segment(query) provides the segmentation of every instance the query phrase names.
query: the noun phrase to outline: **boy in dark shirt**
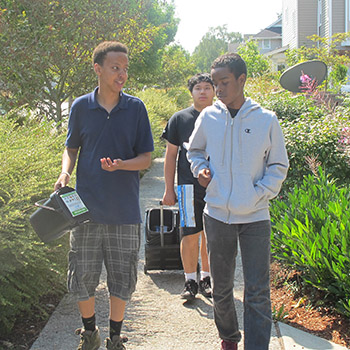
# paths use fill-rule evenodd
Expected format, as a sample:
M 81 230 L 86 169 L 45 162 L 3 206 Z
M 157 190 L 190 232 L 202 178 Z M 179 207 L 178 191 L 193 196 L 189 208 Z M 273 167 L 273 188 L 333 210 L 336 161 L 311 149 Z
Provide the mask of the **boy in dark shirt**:
M 178 185 L 193 185 L 194 201 L 195 227 L 184 227 L 180 248 L 185 275 L 185 287 L 181 295 L 185 299 L 189 300 L 194 299 L 199 289 L 204 296 L 211 296 L 210 278 L 206 241 L 203 231 L 203 227 L 202 216 L 205 203 L 203 199 L 205 195 L 205 190 L 193 176 L 186 156 L 187 152 L 184 146 L 188 141 L 193 130 L 195 122 L 201 111 L 206 107 L 212 104 L 215 93 L 212 81 L 209 74 L 197 74 L 188 80 L 188 87 L 191 93 L 193 100 L 193 105 L 174 114 L 170 119 L 162 135 L 168 141 L 167 145 L 164 165 L 165 189 L 163 200 L 163 205 L 175 205 L 176 201 L 176 194 L 174 188 L 176 163 L 177 161 L 177 181 Z M 197 269 L 199 254 L 199 239 L 201 236 L 201 245 L 200 249 L 202 266 L 201 267 L 201 277 L 199 283 L 197 281 Z

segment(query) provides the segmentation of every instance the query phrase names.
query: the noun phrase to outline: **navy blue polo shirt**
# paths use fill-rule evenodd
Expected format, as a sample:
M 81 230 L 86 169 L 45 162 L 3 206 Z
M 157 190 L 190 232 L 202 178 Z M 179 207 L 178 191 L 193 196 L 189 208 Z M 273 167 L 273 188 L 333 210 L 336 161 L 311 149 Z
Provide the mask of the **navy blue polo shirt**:
M 76 190 L 90 211 L 93 222 L 107 224 L 134 224 L 142 222 L 139 204 L 139 171 L 118 170 L 113 172 L 104 171 L 101 167 L 100 158 L 109 157 L 113 160 L 119 158 L 123 160 L 131 159 L 142 153 L 152 152 L 154 148 L 152 134 L 147 112 L 143 102 L 138 98 L 122 93 L 118 105 L 109 113 L 98 104 L 96 97 L 97 88 L 93 92 L 75 99 L 71 109 L 68 127 L 68 133 L 65 145 L 69 148 L 80 148 L 77 167 L 77 173 Z

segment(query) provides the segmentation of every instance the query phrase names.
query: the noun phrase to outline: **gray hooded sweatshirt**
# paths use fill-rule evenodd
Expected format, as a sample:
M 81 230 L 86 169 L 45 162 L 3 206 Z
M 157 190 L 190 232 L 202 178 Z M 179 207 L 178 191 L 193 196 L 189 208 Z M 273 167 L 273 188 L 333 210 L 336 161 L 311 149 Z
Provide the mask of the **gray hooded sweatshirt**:
M 289 164 L 282 131 L 277 118 L 274 113 L 263 108 L 248 97 L 236 116 L 232 118 L 226 106 L 220 101 L 216 101 L 212 106 L 205 108 L 197 119 L 194 130 L 189 140 L 187 156 L 194 176 L 198 178 L 198 173 L 205 168 L 210 168 L 212 178 L 206 190 L 205 200 L 206 204 L 204 212 L 213 218 L 229 224 L 247 223 L 270 219 L 269 210 L 269 200 L 277 195 L 287 174 Z

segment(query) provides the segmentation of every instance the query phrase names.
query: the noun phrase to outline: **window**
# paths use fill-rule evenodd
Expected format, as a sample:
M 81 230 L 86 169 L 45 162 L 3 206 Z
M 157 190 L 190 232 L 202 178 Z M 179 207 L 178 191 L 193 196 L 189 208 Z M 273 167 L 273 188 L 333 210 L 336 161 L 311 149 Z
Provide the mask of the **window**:
M 262 48 L 265 49 L 270 49 L 271 47 L 271 40 L 269 39 L 264 39 L 262 44 Z

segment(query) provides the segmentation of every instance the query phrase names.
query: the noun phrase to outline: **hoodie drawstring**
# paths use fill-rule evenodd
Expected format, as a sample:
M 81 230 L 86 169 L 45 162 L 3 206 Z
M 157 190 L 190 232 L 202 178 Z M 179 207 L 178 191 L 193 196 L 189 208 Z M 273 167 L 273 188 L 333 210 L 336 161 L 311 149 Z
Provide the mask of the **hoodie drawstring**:
M 225 157 L 225 153 L 226 147 L 225 148 L 227 134 L 228 122 L 228 111 L 226 108 L 226 115 L 225 124 L 225 128 L 223 142 L 222 146 L 223 145 L 222 149 L 223 149 L 222 155 L 221 166 L 224 166 Z

